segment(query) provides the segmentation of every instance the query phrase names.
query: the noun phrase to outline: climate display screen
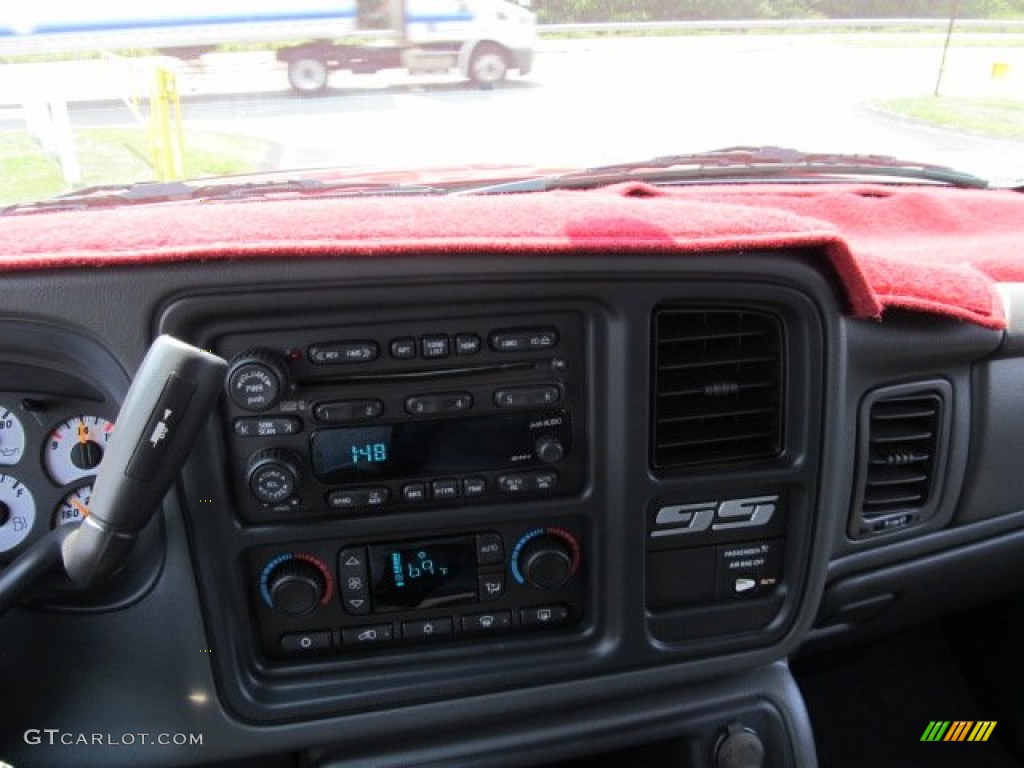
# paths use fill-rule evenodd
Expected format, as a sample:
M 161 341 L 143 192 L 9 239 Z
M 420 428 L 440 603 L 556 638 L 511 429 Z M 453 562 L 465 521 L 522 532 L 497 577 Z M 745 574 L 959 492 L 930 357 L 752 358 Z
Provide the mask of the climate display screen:
M 392 611 L 429 608 L 457 603 L 475 601 L 477 596 L 477 573 L 476 542 L 474 536 L 412 543 L 403 543 L 392 546 L 370 546 L 369 557 L 373 599 L 375 611 Z

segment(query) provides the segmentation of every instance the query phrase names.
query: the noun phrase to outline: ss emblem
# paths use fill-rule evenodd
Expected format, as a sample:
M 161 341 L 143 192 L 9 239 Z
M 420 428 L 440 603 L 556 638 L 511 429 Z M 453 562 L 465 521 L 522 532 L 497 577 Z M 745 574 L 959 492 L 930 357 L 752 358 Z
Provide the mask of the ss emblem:
M 765 525 L 772 519 L 779 500 L 778 495 L 772 495 L 684 505 L 676 505 L 661 507 L 656 515 L 656 529 L 651 533 L 652 537 L 672 536 L 703 532 L 709 530 L 715 531 L 757 527 Z

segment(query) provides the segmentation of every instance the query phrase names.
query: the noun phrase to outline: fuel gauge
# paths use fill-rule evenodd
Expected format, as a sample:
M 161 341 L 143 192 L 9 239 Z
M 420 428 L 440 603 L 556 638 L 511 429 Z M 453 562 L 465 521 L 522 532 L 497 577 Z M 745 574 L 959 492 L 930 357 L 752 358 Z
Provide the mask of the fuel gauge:
M 7 408 L 0 406 L 0 465 L 11 466 L 17 464 L 23 456 L 25 447 L 25 434 L 23 426 L 18 418 Z
M 113 423 L 103 418 L 92 415 L 83 415 L 74 417 L 56 426 L 51 432 L 45 445 L 43 460 L 47 471 L 56 484 L 64 485 L 94 474 L 103 457 L 106 446 L 114 427 Z
M 52 527 L 55 528 L 61 525 L 66 525 L 81 522 L 88 514 L 88 507 L 91 501 L 92 485 L 88 484 L 75 489 L 64 497 L 54 514 Z

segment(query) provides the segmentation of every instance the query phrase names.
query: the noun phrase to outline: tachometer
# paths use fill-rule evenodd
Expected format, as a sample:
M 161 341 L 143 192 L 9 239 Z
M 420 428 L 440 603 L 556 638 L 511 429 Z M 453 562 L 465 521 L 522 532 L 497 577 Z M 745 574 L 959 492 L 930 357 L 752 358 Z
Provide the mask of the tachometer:
M 16 464 L 21 460 L 25 447 L 25 432 L 20 420 L 8 409 L 0 405 L 0 465 L 12 466 Z
M 63 485 L 96 473 L 114 426 L 110 421 L 94 415 L 84 415 L 71 418 L 55 427 L 50 434 L 44 450 L 44 464 L 48 473 L 55 483 Z
M 56 528 L 57 526 L 78 523 L 88 515 L 88 508 L 91 498 L 93 487 L 89 484 L 75 489 L 64 497 L 54 514 L 52 527 Z
M 7 552 L 21 543 L 30 533 L 35 521 L 36 509 L 33 496 L 27 487 L 13 476 L 0 473 L 0 553 Z

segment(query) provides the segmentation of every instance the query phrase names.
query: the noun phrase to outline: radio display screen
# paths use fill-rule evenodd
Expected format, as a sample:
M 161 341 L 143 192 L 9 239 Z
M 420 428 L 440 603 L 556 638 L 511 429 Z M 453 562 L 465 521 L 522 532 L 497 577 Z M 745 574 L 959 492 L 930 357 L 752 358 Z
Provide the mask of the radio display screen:
M 477 573 L 476 542 L 474 536 L 385 546 L 376 545 L 368 548 L 374 610 L 380 612 L 429 608 L 463 602 L 474 602 L 477 597 Z
M 534 452 L 535 428 L 538 421 L 537 413 L 518 413 L 477 417 L 409 421 L 396 424 L 319 429 L 311 437 L 311 454 L 313 473 L 320 480 L 329 483 L 361 482 L 431 475 L 439 475 L 515 467 L 524 468 L 538 465 Z M 543 419 L 543 428 L 563 434 L 569 417 L 557 411 Z

